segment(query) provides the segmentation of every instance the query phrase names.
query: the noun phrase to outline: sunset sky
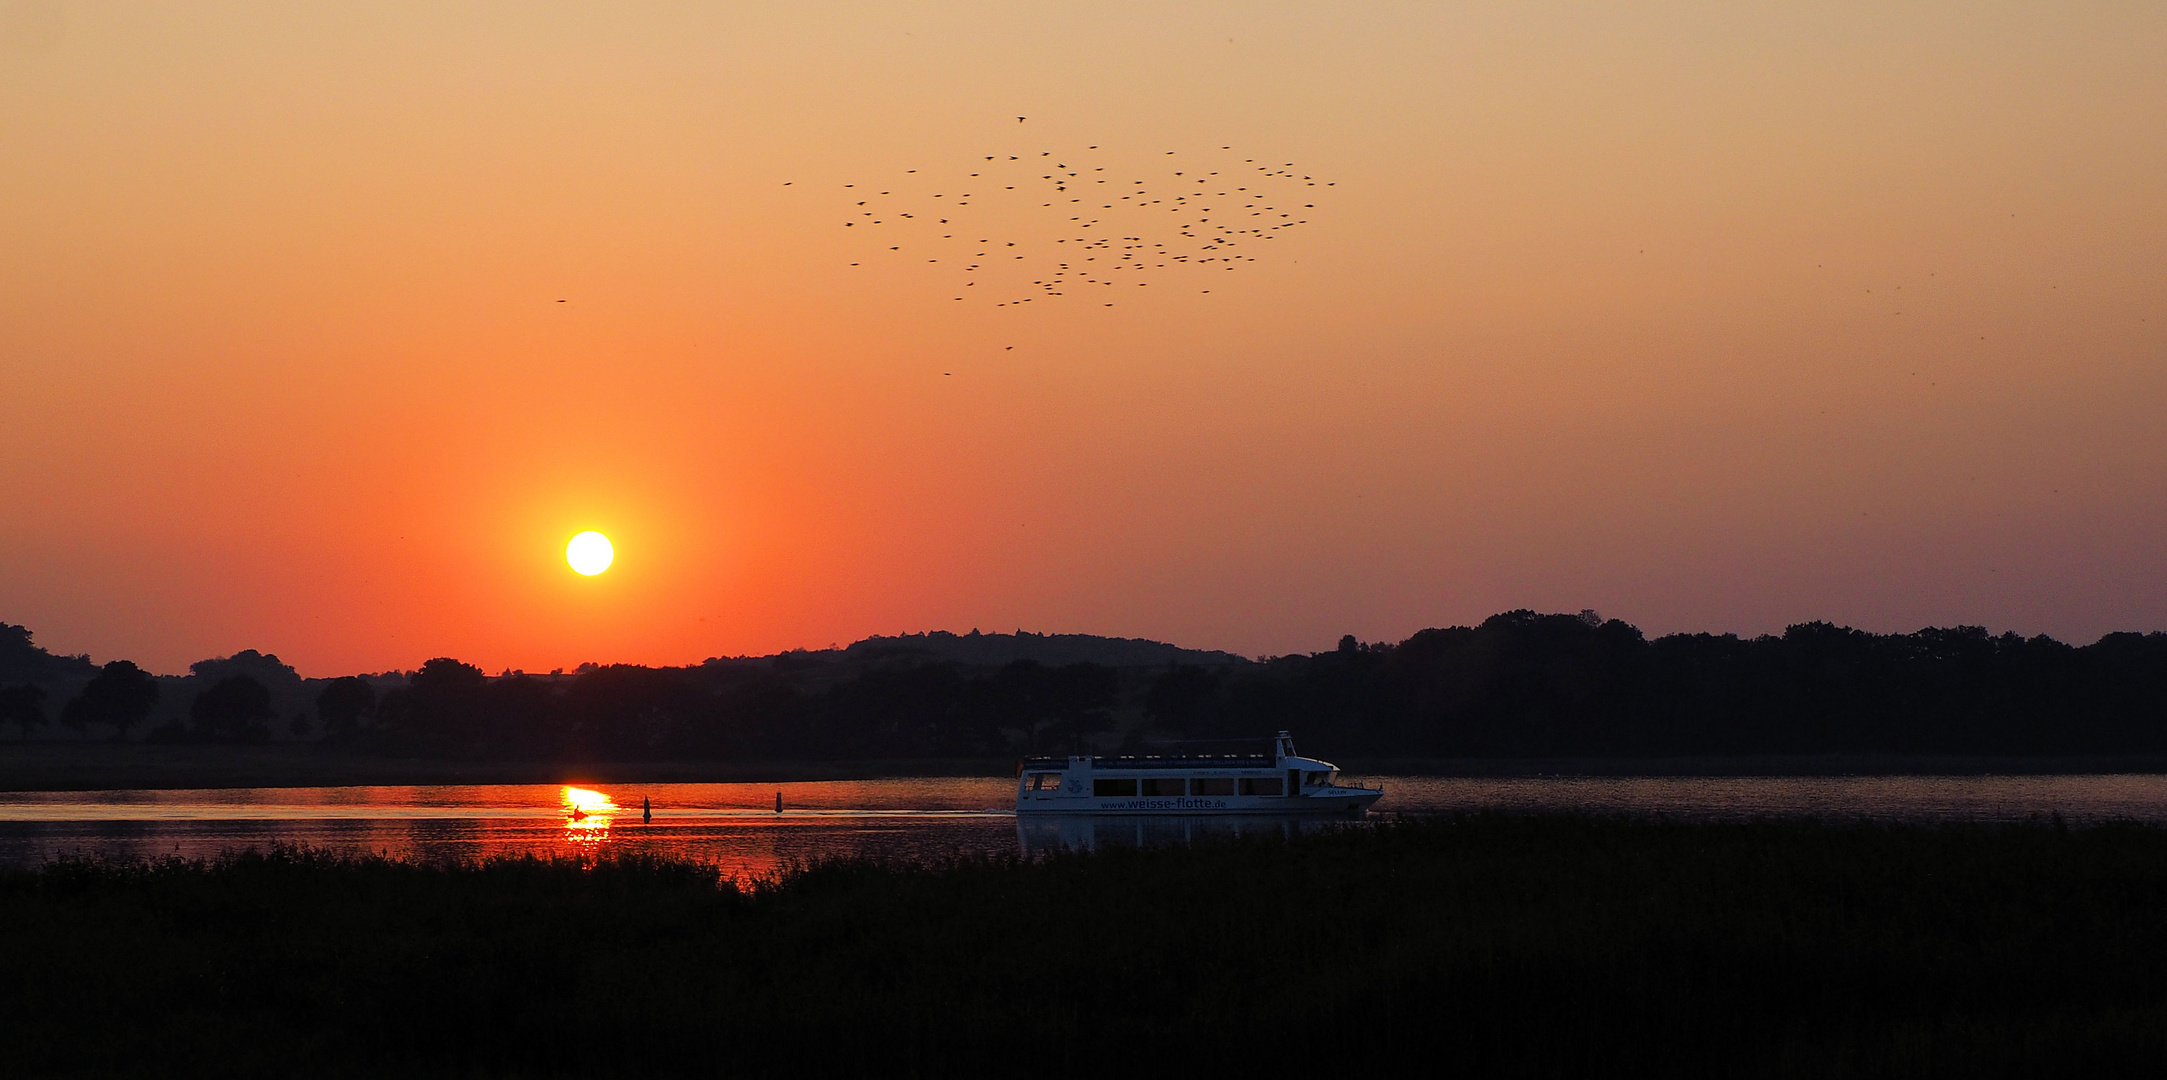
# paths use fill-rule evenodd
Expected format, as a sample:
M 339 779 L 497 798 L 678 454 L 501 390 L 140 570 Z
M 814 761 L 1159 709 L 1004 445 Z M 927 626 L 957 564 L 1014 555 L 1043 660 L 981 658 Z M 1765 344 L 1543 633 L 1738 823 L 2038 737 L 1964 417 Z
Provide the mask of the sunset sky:
M 595 662 L 680 663 L 938 628 L 1105 633 L 1262 655 L 1399 637 L 1513 608 L 1603 611 L 1649 630 L 1759 633 L 1818 618 L 1885 632 L 1964 623 L 2088 642 L 2105 631 L 2167 629 L 2167 6 L 2156 2 L 1173 4 L 104 4 L 0 0 L 0 618 L 32 627 L 46 647 L 168 670 L 249 647 L 277 653 L 310 676 L 414 666 L 438 654 L 528 671 Z M 1306 219 L 1235 269 L 1005 307 L 955 299 L 957 271 L 885 251 L 845 183 L 926 196 L 988 156 L 1085 153 L 1122 172 L 1230 154 L 1317 178 Z M 1004 235 L 1048 243 L 1066 228 L 1024 206 L 985 208 Z M 564 544 L 589 528 L 615 543 L 607 573 L 572 574 Z

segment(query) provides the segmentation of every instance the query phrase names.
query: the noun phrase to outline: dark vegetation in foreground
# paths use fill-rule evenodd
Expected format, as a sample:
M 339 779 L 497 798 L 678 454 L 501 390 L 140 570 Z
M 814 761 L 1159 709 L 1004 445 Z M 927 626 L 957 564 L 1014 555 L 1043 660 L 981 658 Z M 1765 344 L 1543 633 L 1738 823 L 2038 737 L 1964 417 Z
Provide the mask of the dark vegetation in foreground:
M 0 876 L 0 1005 L 15 1075 L 107 1073 L 580 1075 L 857 1074 L 1089 1076 L 1321 1071 L 1368 1063 L 1477 1075 L 2154 1075 L 2167 1034 L 2167 831 L 2134 826 L 1898 827 L 1473 817 L 1271 839 L 929 867 L 830 862 L 741 890 L 698 866 L 634 858 L 428 866 L 290 852 L 135 866 L 67 862 Z
M 191 677 L 151 677 L 122 660 L 101 667 L 36 648 L 23 628 L 0 625 L 0 724 L 28 735 L 51 721 L 81 734 L 147 732 L 157 741 L 238 742 L 309 736 L 358 754 L 482 761 L 807 761 L 843 759 L 988 758 L 1088 749 L 1147 752 L 1172 740 L 1296 733 L 1303 748 L 1332 757 L 1455 758 L 1647 757 L 1854 754 L 2014 756 L 2167 754 L 2167 633 L 2116 633 L 2084 646 L 1963 627 L 1883 636 L 1817 622 L 1793 626 L 1780 636 L 1672 635 L 1652 640 L 1620 620 L 1511 611 L 1474 626 L 1426 630 L 1394 645 L 1345 639 L 1332 651 L 1252 661 L 1155 643 L 1074 635 L 926 635 L 868 640 L 844 649 L 713 660 L 685 668 L 592 667 L 571 673 L 493 675 L 446 657 L 410 673 L 305 681 L 275 657 L 251 651 L 194 665 Z

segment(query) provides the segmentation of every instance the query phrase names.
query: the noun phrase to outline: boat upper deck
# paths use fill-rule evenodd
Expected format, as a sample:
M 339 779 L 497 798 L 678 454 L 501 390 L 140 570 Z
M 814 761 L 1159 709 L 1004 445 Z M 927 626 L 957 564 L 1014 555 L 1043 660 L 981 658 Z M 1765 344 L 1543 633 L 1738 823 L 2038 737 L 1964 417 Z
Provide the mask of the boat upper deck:
M 1064 770 L 1086 762 L 1095 770 L 1150 769 L 1182 769 L 1186 770 L 1242 768 L 1261 769 L 1277 768 L 1282 759 L 1270 754 L 1229 754 L 1223 755 L 1185 754 L 1172 755 L 1045 757 L 1027 757 L 1023 759 L 1023 768 L 1027 770 Z
M 1154 754 L 1086 755 L 1080 754 L 1067 756 L 1037 755 L 1023 757 L 1019 765 L 1019 774 L 1035 771 L 1067 771 L 1085 769 L 1096 771 L 1203 771 L 1295 769 L 1336 773 L 1338 768 L 1330 763 L 1296 754 L 1290 734 L 1283 731 L 1270 738 L 1206 739 L 1173 744 L 1200 749 L 1177 749 L 1169 753 Z M 1216 752 L 1200 752 L 1205 747 Z

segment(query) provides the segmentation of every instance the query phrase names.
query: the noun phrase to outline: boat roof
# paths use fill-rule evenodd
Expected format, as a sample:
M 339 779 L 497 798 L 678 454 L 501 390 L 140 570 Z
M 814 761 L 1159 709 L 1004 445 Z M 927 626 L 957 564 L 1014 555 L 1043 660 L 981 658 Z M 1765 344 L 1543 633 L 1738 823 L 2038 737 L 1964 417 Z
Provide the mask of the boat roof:
M 1329 762 L 1299 756 L 1277 757 L 1272 755 L 1250 754 L 1246 755 L 1100 755 L 1064 757 L 1026 756 L 1021 765 L 1028 770 L 1067 769 L 1087 760 L 1091 768 L 1098 770 L 1142 769 L 1258 769 L 1289 768 L 1311 770 L 1331 770 L 1337 767 Z
M 1277 759 L 1269 755 L 1093 755 L 1070 757 L 1025 757 L 1026 767 L 1067 767 L 1076 761 L 1089 760 L 1095 768 L 1235 767 L 1266 768 L 1274 766 Z
M 1292 768 L 1310 770 L 1336 770 L 1331 763 L 1295 755 L 1290 733 L 1282 731 L 1271 737 L 1177 740 L 1162 744 L 1169 752 L 1128 755 L 1026 755 L 1021 763 L 1024 769 L 1066 769 L 1086 760 L 1093 769 L 1169 769 Z

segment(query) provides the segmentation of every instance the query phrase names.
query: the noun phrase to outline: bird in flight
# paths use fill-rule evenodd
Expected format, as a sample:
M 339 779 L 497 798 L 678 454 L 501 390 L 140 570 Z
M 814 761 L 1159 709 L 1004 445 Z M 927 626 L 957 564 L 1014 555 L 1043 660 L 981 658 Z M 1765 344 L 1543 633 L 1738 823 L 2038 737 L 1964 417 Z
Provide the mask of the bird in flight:
M 1331 187 L 1289 164 L 1230 157 L 1232 146 L 1174 169 L 1099 156 L 1105 148 L 1095 144 L 1074 155 L 1076 164 L 1046 163 L 1017 154 L 976 155 L 965 168 L 973 170 L 956 191 L 912 168 L 900 185 L 880 191 L 877 209 L 867 212 L 872 196 L 850 208 L 850 215 L 891 238 L 914 240 L 912 245 L 889 245 L 898 256 L 901 246 L 942 248 L 915 256 L 909 261 L 960 269 L 964 294 L 951 294 L 953 303 L 972 297 L 1005 309 L 1058 298 L 1089 287 L 1163 286 L 1162 275 L 1232 271 L 1270 261 L 1264 250 L 1292 230 L 1306 227 L 1314 202 L 1293 202 L 1315 186 Z M 987 230 L 974 253 L 962 250 L 962 229 Z M 1096 195 L 1102 216 L 1093 216 L 1080 201 L 1083 194 Z M 932 234 L 933 218 L 953 233 Z M 983 283 L 992 295 L 970 292 Z
M 1017 117 L 1019 124 L 1023 123 L 1027 118 L 1022 116 Z

